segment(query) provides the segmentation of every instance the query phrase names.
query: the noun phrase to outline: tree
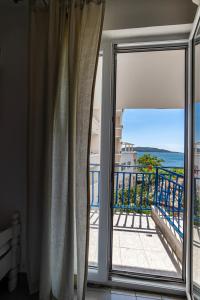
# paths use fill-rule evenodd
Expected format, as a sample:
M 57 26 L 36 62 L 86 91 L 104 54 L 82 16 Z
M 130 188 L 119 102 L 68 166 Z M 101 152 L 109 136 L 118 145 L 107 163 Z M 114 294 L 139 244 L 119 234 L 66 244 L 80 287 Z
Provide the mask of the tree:
M 164 161 L 164 160 L 157 157 L 153 155 L 149 154 L 145 154 L 139 158 L 138 161 L 138 165 L 142 167 L 139 169 L 143 172 L 155 172 L 156 169 L 154 168 L 157 166 L 161 166 Z
M 184 175 L 184 168 L 173 168 L 172 171 L 173 172 L 180 175 Z

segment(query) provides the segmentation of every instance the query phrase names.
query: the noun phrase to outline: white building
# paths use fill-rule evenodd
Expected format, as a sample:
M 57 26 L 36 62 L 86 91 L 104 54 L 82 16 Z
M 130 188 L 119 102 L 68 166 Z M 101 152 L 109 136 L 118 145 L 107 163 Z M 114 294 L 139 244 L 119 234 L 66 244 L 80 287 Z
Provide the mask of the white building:
M 93 111 L 92 128 L 91 144 L 90 153 L 90 163 L 93 164 L 100 164 L 100 149 L 101 129 L 101 112 L 102 92 L 102 56 L 100 56 L 99 59 L 97 71 L 97 76 L 95 88 L 94 101 Z
M 136 165 L 137 161 L 137 154 L 135 150 L 134 152 L 134 144 L 126 142 L 122 142 L 121 153 L 121 164 L 124 165 L 130 166 L 135 165 Z
M 194 146 L 194 169 L 196 173 L 196 174 L 199 178 L 200 174 L 200 141 L 199 141 L 195 143 Z
M 122 141 L 122 132 L 123 128 L 122 121 L 123 110 L 116 110 L 115 129 L 115 164 L 129 166 L 136 165 L 137 159 L 137 155 L 136 151 L 133 150 L 134 144 Z M 101 111 L 100 102 L 98 102 L 96 97 L 95 101 L 95 105 L 93 114 L 92 129 L 90 157 L 90 163 L 93 164 L 100 164 L 100 146 L 101 132 L 100 128 L 101 122 L 100 116 L 101 118 Z
M 100 56 L 98 66 L 97 73 L 97 77 L 95 89 L 94 102 L 93 114 L 92 127 L 91 145 L 90 152 L 90 164 L 100 164 L 100 152 L 101 130 L 101 110 L 102 88 L 102 56 Z M 123 127 L 122 122 L 123 108 L 118 109 L 118 107 L 116 108 L 115 131 L 115 164 L 136 165 L 136 152 L 130 149 L 134 144 L 126 143 L 122 142 L 122 133 Z

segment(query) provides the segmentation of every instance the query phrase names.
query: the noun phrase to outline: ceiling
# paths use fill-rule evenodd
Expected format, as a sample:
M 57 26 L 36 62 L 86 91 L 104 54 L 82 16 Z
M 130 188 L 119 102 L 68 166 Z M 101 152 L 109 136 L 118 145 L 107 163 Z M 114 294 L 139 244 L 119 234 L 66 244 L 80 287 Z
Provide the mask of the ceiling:
M 117 54 L 116 92 L 116 109 L 137 108 L 144 108 L 169 109 L 184 108 L 185 102 L 185 50 L 167 50 L 165 51 L 158 51 L 123 53 Z M 94 109 L 100 108 L 100 104 L 102 99 L 102 55 L 99 60 L 94 101 Z
M 104 30 L 111 30 L 133 28 L 146 27 L 167 25 L 184 24 L 192 23 L 193 22 L 197 7 L 191 0 L 106 0 L 106 7 L 104 23 Z
M 117 54 L 117 64 L 116 105 L 118 109 L 131 108 L 184 108 L 185 100 L 185 50 L 167 50 L 165 51 L 137 52 Z

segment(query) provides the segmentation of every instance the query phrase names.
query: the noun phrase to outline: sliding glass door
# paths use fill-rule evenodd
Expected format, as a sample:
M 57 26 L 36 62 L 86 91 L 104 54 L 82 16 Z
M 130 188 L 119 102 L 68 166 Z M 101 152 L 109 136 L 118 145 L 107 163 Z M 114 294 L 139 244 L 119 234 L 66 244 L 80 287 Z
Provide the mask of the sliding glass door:
M 193 176 L 192 174 L 193 180 L 193 191 L 192 195 L 193 199 L 193 247 L 192 251 L 193 255 L 193 273 L 192 271 L 193 279 L 193 291 L 196 299 L 200 299 L 200 28 L 198 24 L 194 38 L 193 43 Z
M 112 205 L 113 216 L 112 265 L 112 272 L 117 273 L 137 276 L 141 275 L 180 280 L 182 279 L 182 271 L 185 261 L 183 256 L 185 212 L 184 181 L 184 155 L 185 133 L 185 65 L 187 52 L 185 47 L 159 47 L 155 46 L 139 48 L 118 45 L 115 48 L 116 78 L 115 127 L 113 139 L 115 140 Z

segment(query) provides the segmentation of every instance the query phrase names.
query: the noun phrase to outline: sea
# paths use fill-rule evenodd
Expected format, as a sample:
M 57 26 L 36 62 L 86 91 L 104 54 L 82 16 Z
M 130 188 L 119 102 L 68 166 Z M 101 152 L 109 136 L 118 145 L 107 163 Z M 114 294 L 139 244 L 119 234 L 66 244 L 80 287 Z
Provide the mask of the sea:
M 169 152 L 137 152 L 137 158 L 139 158 L 145 154 L 149 154 L 157 157 L 164 160 L 164 163 L 163 161 L 162 166 L 171 167 L 184 167 L 184 155 L 183 153 Z

